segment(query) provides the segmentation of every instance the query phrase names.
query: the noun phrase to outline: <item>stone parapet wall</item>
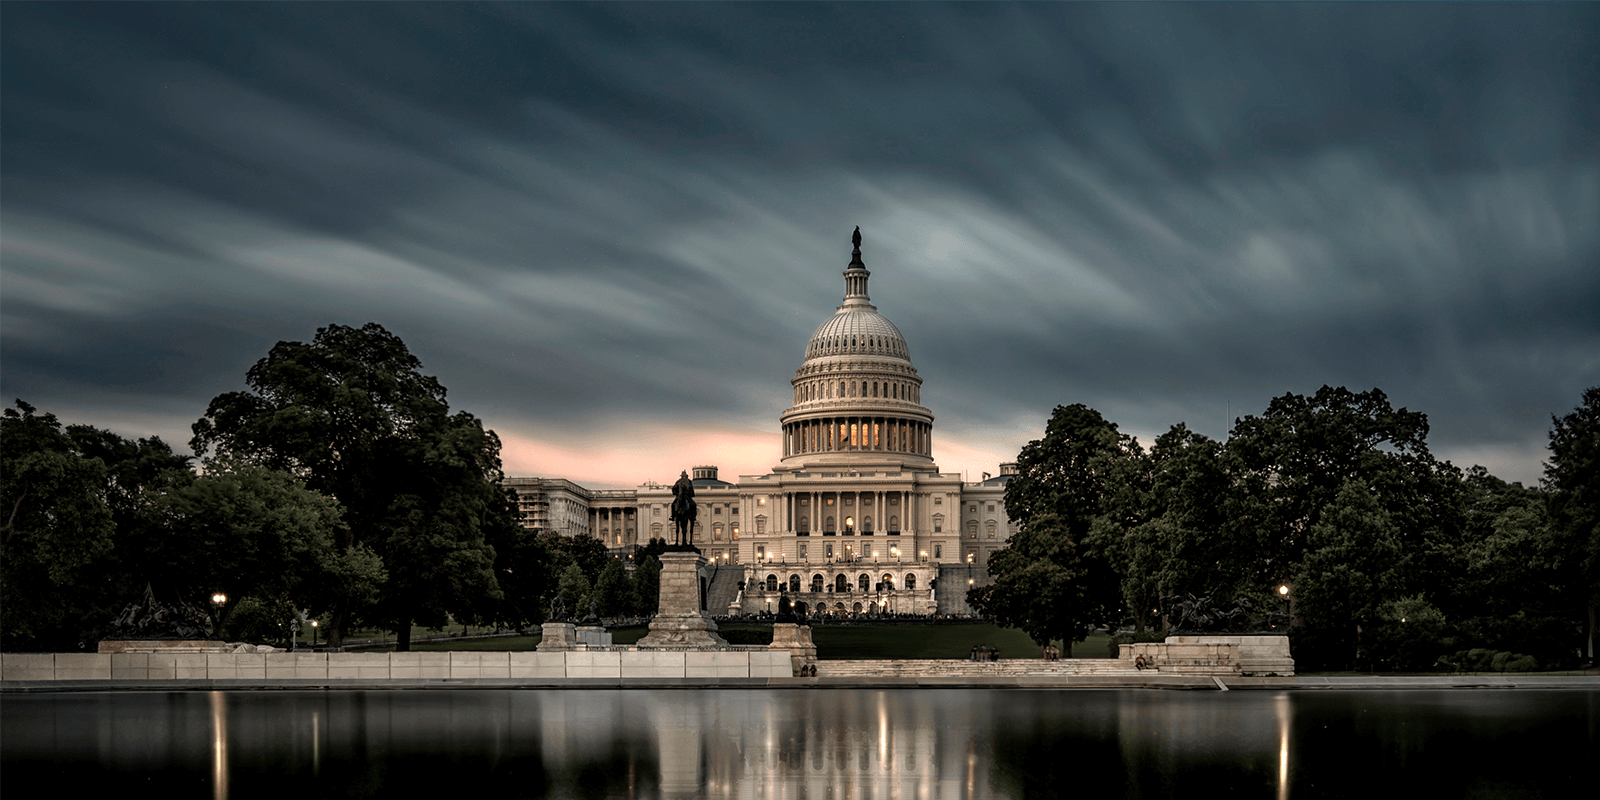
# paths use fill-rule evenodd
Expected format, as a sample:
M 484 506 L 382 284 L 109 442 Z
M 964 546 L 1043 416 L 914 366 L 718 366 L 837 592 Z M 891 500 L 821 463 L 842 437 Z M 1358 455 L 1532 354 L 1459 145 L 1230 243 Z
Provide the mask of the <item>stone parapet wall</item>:
M 824 660 L 816 662 L 818 677 L 998 677 L 1138 674 L 1137 670 L 1128 662 L 1118 659 L 1069 659 L 1053 661 L 1038 659 L 1004 659 L 996 661 L 978 662 L 955 659 L 886 659 L 882 660 Z
M 0 654 L 0 681 L 135 680 L 139 681 L 240 679 L 267 680 L 424 680 L 610 678 L 756 678 L 791 677 L 792 670 L 789 652 L 756 648 L 748 650 L 634 651 L 612 649 L 557 652 L 266 653 L 250 654 L 123 653 L 109 654 Z
M 1165 642 L 1124 644 L 1119 646 L 1119 661 L 1134 663 L 1141 657 L 1152 668 L 1172 673 L 1185 674 L 1265 676 L 1293 676 L 1295 663 L 1290 656 L 1287 636 L 1213 635 L 1168 636 Z

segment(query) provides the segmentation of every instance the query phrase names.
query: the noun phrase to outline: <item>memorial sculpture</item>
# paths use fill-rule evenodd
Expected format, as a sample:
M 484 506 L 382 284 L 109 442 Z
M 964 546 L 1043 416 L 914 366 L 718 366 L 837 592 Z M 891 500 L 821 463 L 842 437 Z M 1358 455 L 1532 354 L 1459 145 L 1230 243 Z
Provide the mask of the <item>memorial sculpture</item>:
M 205 613 L 191 605 L 180 603 L 164 603 L 156 599 L 148 583 L 140 600 L 130 604 L 111 622 L 109 633 L 99 642 L 98 651 L 104 653 L 175 652 L 227 652 L 229 647 L 210 633 L 211 624 Z
M 204 613 L 190 605 L 162 603 L 154 598 L 152 587 L 147 583 L 142 598 L 126 607 L 112 623 L 110 635 L 106 638 L 129 640 L 213 640 L 209 631 L 210 623 Z
M 708 562 L 692 542 L 693 523 L 696 515 L 693 483 L 685 470 L 673 487 L 672 520 L 676 525 L 675 542 L 659 557 L 662 564 L 658 610 L 649 626 L 650 632 L 638 642 L 639 649 L 683 649 L 709 647 L 724 648 L 729 644 L 716 633 L 718 627 L 704 609 L 704 589 L 701 572 Z
M 671 489 L 674 499 L 671 505 L 669 521 L 675 523 L 675 538 L 672 546 L 682 549 L 698 550 L 693 547 L 693 527 L 697 514 L 697 504 L 694 498 L 695 492 L 693 482 L 689 477 L 687 471 L 683 471 Z

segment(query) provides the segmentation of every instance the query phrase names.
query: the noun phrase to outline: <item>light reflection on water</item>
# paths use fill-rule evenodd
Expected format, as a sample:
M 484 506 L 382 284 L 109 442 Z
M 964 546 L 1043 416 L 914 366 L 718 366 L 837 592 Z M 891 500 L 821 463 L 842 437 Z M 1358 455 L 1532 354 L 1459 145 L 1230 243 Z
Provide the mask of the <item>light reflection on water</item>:
M 0 753 L 5 793 L 52 775 L 88 792 L 159 780 L 175 796 L 231 798 L 292 794 L 335 797 L 431 792 L 447 798 L 466 787 L 511 797 L 717 797 L 783 800 L 951 800 L 963 798 L 1060 796 L 1090 790 L 1117 796 L 1164 796 L 1202 790 L 1281 798 L 1365 793 L 1376 784 L 1394 790 L 1414 782 L 1422 795 L 1572 791 L 1596 748 L 1595 719 L 1600 692 L 1246 692 L 835 689 L 831 690 L 431 690 L 379 692 L 297 691 L 8 695 L 0 707 Z

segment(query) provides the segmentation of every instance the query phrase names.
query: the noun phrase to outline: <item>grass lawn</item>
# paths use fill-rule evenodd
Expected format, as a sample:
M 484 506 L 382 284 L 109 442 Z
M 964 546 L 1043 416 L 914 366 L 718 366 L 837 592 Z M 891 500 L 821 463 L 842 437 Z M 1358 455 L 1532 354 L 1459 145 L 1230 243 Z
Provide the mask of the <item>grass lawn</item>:
M 812 631 L 819 658 L 828 660 L 905 658 L 916 659 L 966 659 L 974 645 L 999 648 L 1001 658 L 1039 658 L 1039 648 L 1025 635 L 1015 629 L 1006 629 L 990 624 L 945 626 L 813 626 Z M 414 651 L 526 651 L 536 649 L 540 636 L 515 636 L 413 643 Z M 1106 658 L 1109 639 L 1106 634 L 1090 634 L 1087 641 L 1073 644 L 1073 658 Z M 613 643 L 620 645 L 634 644 L 649 632 L 645 626 L 612 629 Z M 720 629 L 758 631 L 770 635 L 770 626 L 729 624 Z M 363 650 L 365 652 L 391 652 L 395 648 L 392 644 Z

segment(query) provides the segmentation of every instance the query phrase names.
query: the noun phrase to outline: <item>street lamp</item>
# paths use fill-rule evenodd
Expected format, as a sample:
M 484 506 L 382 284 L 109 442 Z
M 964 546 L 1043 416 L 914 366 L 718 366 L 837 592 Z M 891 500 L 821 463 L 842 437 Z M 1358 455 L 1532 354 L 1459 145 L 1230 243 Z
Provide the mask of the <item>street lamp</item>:
M 1286 624 L 1286 628 L 1291 627 L 1292 623 L 1292 601 L 1290 597 L 1290 586 L 1285 582 L 1278 587 L 1278 593 L 1285 603 Z
M 310 621 L 310 623 L 313 633 L 313 640 L 312 645 L 314 649 L 317 645 L 317 635 L 319 624 L 318 620 L 314 619 Z
M 214 629 L 214 635 L 220 638 L 221 634 L 221 619 L 222 611 L 227 601 L 226 595 L 221 592 L 215 592 L 210 599 L 213 607 Z

